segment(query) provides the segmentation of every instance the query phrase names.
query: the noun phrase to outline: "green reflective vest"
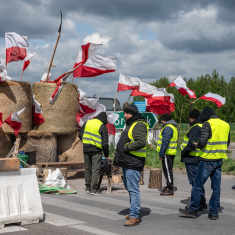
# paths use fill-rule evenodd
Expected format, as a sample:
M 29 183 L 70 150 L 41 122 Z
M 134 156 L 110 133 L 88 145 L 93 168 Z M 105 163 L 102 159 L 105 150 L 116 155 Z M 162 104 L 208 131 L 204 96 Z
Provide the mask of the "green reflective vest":
M 102 149 L 102 138 L 99 132 L 100 128 L 103 124 L 99 119 L 91 119 L 86 122 L 82 139 L 83 144 L 89 144 L 94 145 L 98 148 Z
M 202 127 L 202 124 L 201 123 L 197 123 L 192 126 L 190 128 L 184 136 L 184 139 L 181 145 L 181 150 L 182 150 L 187 146 L 189 139 L 187 136 L 191 129 L 196 126 Z M 190 152 L 190 156 L 200 156 L 201 154 L 201 150 L 198 148 L 194 149 L 196 150 Z
M 173 131 L 173 135 L 171 139 L 170 140 L 168 147 L 165 153 L 165 154 L 170 155 L 176 155 L 177 149 L 178 134 L 178 130 L 177 129 L 174 125 L 170 124 L 166 124 L 161 130 L 159 134 L 157 144 L 157 149 L 156 147 L 157 152 L 160 152 L 161 147 L 162 143 L 162 134 L 163 130 L 167 127 L 171 127 Z
M 133 134 L 133 130 L 137 123 L 143 122 L 141 123 L 145 124 L 146 128 L 147 128 L 146 143 L 145 147 L 142 148 L 134 151 L 130 151 L 130 154 L 134 155 L 134 156 L 146 158 L 146 148 L 147 142 L 148 132 L 149 128 L 147 123 L 143 121 L 138 121 L 134 122 L 131 126 L 128 131 L 128 138 L 132 141 L 129 143 L 133 143 L 134 141 Z
M 229 124 L 226 122 L 218 118 L 213 118 L 208 120 L 209 125 L 210 124 L 212 136 L 211 137 L 208 141 L 205 147 L 201 150 L 202 152 L 201 156 L 200 157 L 207 159 L 215 160 L 218 159 L 227 159 L 227 145 L 229 136 L 230 128 Z

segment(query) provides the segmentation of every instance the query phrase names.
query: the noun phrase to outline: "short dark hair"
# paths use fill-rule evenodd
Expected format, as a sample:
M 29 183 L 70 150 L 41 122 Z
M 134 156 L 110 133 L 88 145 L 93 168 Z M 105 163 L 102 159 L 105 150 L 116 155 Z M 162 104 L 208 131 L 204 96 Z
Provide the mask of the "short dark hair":
M 198 119 L 200 115 L 200 111 L 196 109 L 192 109 L 189 113 L 189 118 Z
M 128 113 L 134 115 L 138 113 L 138 109 L 137 109 L 136 105 L 132 104 L 125 104 L 123 108 L 124 113 Z

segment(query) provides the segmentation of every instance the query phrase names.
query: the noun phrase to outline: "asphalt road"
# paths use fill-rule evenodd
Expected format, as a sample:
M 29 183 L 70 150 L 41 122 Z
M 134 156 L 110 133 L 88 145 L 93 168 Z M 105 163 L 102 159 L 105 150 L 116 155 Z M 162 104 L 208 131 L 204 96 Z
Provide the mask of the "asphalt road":
M 206 213 L 195 219 L 188 219 L 179 217 L 178 211 L 179 207 L 185 206 L 179 202 L 190 194 L 190 188 L 187 182 L 186 176 L 180 173 L 175 173 L 175 179 L 178 190 L 174 197 L 161 197 L 158 190 L 147 188 L 147 184 L 141 186 L 142 208 L 143 217 L 142 223 L 134 227 L 123 227 L 124 220 L 124 215 L 128 213 L 129 202 L 128 195 L 124 190 L 114 190 L 111 194 L 105 193 L 95 196 L 89 195 L 84 192 L 83 184 L 83 180 L 76 180 L 70 181 L 70 184 L 78 190 L 78 195 L 42 195 L 42 199 L 44 210 L 46 214 L 45 222 L 22 227 L 12 225 L 0 230 L 0 234 L 32 235 L 47 235 L 51 234 L 60 235 L 96 234 L 100 235 L 137 234 L 186 235 L 205 235 L 210 234 L 217 235 L 230 235 L 235 234 L 235 190 L 230 189 L 235 182 L 235 176 L 223 176 L 221 204 L 225 208 L 223 213 L 220 216 L 219 220 L 215 221 L 208 220 Z M 207 198 L 209 198 L 210 192 L 210 185 L 208 182 L 207 187 Z M 148 172 L 146 172 L 145 181 L 147 183 Z

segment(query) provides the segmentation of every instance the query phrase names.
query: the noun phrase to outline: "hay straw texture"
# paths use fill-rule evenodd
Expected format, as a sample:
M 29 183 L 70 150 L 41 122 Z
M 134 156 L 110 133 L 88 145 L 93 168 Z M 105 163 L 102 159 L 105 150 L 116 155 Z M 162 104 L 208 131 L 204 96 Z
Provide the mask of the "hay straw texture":
M 33 84 L 32 89 L 36 99 L 42 106 L 43 114 L 44 119 L 45 117 L 45 122 L 39 126 L 33 128 L 40 131 L 50 132 L 57 134 L 65 134 L 73 132 L 77 129 L 76 115 L 79 106 L 78 101 L 78 95 L 77 88 L 74 84 L 66 83 L 63 88 L 59 96 L 54 104 L 49 104 L 49 100 L 54 91 L 57 85 L 53 83 L 38 82 Z
M 0 157 L 2 158 L 6 157 L 8 153 L 9 153 L 13 145 L 12 141 L 11 140 L 10 136 L 4 133 L 0 127 Z
M 3 114 L 3 120 L 5 120 L 12 113 L 18 111 L 24 107 L 26 108 L 24 112 L 20 115 L 20 118 L 22 122 L 22 126 L 19 132 L 20 133 L 25 133 L 30 130 L 31 130 L 32 126 L 32 93 L 30 83 L 25 82 L 13 81 L 6 81 L 0 83 L 0 110 Z M 14 133 L 13 128 L 9 127 L 5 122 L 2 127 L 4 132 L 7 133 Z

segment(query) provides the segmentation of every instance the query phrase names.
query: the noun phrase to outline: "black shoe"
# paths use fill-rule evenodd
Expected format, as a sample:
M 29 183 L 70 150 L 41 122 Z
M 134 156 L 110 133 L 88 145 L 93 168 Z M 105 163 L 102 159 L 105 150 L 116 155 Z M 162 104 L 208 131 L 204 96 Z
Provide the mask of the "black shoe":
M 220 217 L 218 215 L 214 215 L 208 214 L 208 218 L 211 220 L 216 220 Z
M 161 192 L 160 195 L 161 196 L 173 196 L 174 195 L 174 191 L 169 189 L 166 190 Z
M 233 185 L 232 188 L 233 189 L 235 190 L 235 185 Z
M 189 197 L 180 201 L 182 204 L 188 204 L 191 198 Z
M 189 211 L 187 207 L 184 209 L 180 208 L 179 210 L 180 214 L 181 217 L 192 218 L 197 218 L 198 217 L 198 213 L 197 212 L 193 212 Z

